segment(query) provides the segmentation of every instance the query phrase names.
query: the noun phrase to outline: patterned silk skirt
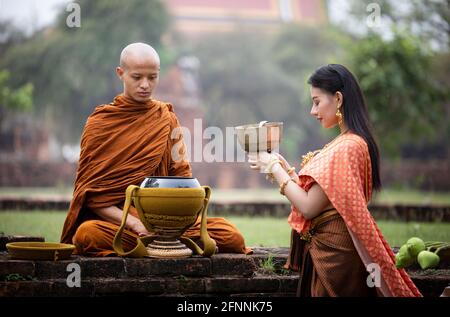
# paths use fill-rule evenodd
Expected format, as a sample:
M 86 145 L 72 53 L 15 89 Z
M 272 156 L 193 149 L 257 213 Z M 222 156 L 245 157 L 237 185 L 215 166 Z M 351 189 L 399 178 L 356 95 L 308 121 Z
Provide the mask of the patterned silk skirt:
M 366 297 L 377 296 L 376 288 L 367 286 L 367 278 L 369 274 L 359 256 L 344 221 L 334 208 L 326 211 L 312 220 L 310 231 L 300 234 L 293 230 L 291 240 L 291 248 L 287 266 L 293 270 L 299 271 L 300 277 L 296 296 L 307 297 L 334 297 L 338 296 L 347 297 Z

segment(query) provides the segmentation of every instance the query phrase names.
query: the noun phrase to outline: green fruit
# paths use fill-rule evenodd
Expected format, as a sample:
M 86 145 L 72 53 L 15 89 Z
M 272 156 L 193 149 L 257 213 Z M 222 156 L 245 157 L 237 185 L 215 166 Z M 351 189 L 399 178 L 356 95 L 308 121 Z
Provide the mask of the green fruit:
M 418 262 L 421 268 L 423 269 L 434 268 L 438 266 L 439 264 L 440 259 L 438 255 L 432 252 L 428 251 L 423 251 L 419 253 L 418 258 Z
M 396 255 L 396 267 L 399 268 L 404 268 L 409 266 L 415 263 L 415 257 L 412 256 L 409 251 L 410 245 L 406 244 L 401 247 L 399 251 Z
M 425 250 L 425 244 L 423 240 L 419 238 L 415 237 L 413 237 L 409 239 L 406 244 L 409 245 L 409 250 L 410 254 L 414 257 L 417 257 L 420 252 Z

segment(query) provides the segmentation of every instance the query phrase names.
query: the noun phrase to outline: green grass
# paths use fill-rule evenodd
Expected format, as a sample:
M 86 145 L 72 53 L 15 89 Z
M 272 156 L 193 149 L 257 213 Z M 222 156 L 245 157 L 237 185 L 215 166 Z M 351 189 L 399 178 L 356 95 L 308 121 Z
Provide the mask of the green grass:
M 61 230 L 66 216 L 66 212 L 50 212 L 40 211 L 28 212 L 6 211 L 0 213 L 0 231 L 7 235 L 16 234 L 22 234 L 45 237 L 46 241 L 51 242 L 59 241 Z M 288 246 L 290 242 L 290 228 L 285 218 L 259 217 L 249 217 L 234 216 L 226 218 L 236 225 L 243 234 L 247 245 L 252 246 Z M 399 246 L 406 242 L 411 236 L 417 236 L 425 240 L 450 241 L 450 223 L 422 223 L 410 222 L 410 223 L 387 221 L 379 221 L 378 223 L 385 237 L 392 246 Z
M 66 212 L 37 211 L 29 212 L 9 211 L 0 212 L 0 233 L 4 233 L 6 235 L 25 235 L 40 236 L 45 237 L 46 242 L 58 242 L 59 240 L 63 224 L 66 216 Z
M 281 218 L 263 217 L 253 218 L 255 217 L 226 217 L 237 226 L 244 235 L 248 245 L 255 246 L 288 246 L 290 242 L 290 228 L 286 219 Z M 421 237 L 423 240 L 450 241 L 450 223 L 426 223 L 410 222 L 378 221 L 377 223 L 385 237 L 391 246 L 400 246 L 406 242 L 410 237 L 415 236 Z

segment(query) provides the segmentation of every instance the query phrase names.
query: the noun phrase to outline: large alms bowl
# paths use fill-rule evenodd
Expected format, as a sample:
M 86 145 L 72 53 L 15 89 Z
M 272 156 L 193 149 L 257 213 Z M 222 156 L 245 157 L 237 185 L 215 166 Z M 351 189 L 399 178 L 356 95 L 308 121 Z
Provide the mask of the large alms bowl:
M 281 141 L 283 134 L 283 122 L 266 122 L 264 121 L 258 124 L 251 124 L 243 125 L 235 127 L 236 132 L 238 141 L 242 149 L 246 152 L 251 152 L 251 153 L 278 150 L 280 146 Z
M 148 177 L 142 182 L 140 187 L 133 185 L 128 186 L 121 225 L 113 241 L 114 248 L 119 255 L 123 256 L 142 257 L 177 258 L 188 257 L 194 253 L 205 256 L 210 256 L 214 254 L 216 249 L 216 242 L 209 237 L 207 230 L 207 212 L 211 191 L 210 187 L 200 185 L 196 178 L 185 177 Z M 121 237 L 124 230 L 129 209 L 131 202 L 133 202 L 141 221 L 149 232 L 151 232 L 151 236 L 143 237 L 137 240 L 137 245 L 132 251 L 125 251 L 122 246 Z M 182 237 L 183 233 L 190 227 L 195 224 L 201 214 L 200 239 L 203 249 L 193 241 L 186 237 Z
M 204 188 L 200 184 L 196 178 L 190 177 L 166 176 L 151 176 L 144 179 L 139 188 L 135 192 L 133 196 L 133 201 L 141 219 L 147 219 L 143 222 L 149 232 L 158 227 L 173 228 L 182 228 L 192 225 L 196 220 L 203 206 L 206 193 Z
M 157 227 L 172 228 L 177 228 L 181 229 L 194 224 L 198 216 L 204 205 L 204 201 L 206 193 L 204 188 L 200 187 L 198 188 L 140 188 L 136 190 L 133 198 L 134 204 L 139 214 L 140 220 L 145 219 L 144 224 L 149 231 L 154 231 Z

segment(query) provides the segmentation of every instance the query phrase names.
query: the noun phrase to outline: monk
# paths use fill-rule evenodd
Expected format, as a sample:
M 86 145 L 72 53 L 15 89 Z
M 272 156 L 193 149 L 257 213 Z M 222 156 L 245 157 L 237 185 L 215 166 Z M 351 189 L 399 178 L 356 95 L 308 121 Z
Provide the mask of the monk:
M 151 98 L 152 93 L 158 82 L 160 69 L 160 60 L 156 51 L 149 45 L 142 43 L 134 43 L 125 47 L 120 56 L 120 64 L 116 69 L 116 74 L 123 83 L 123 93 L 115 97 L 112 103 L 98 106 L 88 118 L 81 137 L 81 149 L 73 196 L 68 214 L 62 231 L 61 242 L 75 244 L 77 254 L 89 256 L 104 256 L 117 255 L 113 249 L 112 242 L 121 222 L 122 210 L 125 199 L 125 190 L 130 184 L 139 185 L 146 176 L 193 176 L 187 159 L 173 159 L 171 154 L 172 148 L 176 145 L 182 158 L 187 151 L 181 133 L 173 140 L 172 131 L 180 125 L 172 105 Z M 251 253 L 251 249 L 245 247 L 244 238 L 235 226 L 223 218 L 207 218 L 207 228 L 210 235 L 216 242 L 219 252 L 242 253 Z M 130 211 L 123 236 L 123 245 L 126 252 L 136 246 L 136 238 L 150 234 L 140 220 L 134 206 Z M 186 237 L 196 240 L 200 239 L 200 218 L 185 234 Z

